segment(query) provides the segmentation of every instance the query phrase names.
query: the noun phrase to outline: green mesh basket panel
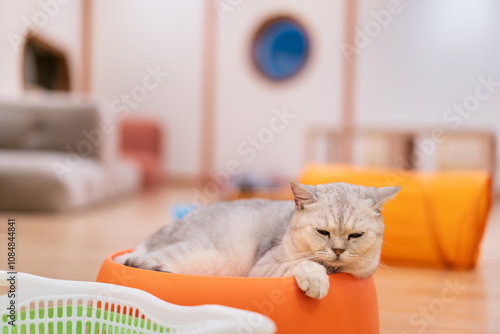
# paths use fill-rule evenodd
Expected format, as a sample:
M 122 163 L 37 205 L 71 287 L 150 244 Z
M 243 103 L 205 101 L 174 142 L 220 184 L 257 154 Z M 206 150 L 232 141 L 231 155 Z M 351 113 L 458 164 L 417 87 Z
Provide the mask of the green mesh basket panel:
M 16 315 L 15 327 L 9 324 L 10 319 L 7 315 L 3 315 L 1 326 L 1 334 L 32 334 L 36 333 L 45 334 L 64 334 L 68 333 L 83 334 L 89 333 L 130 334 L 163 333 L 181 333 L 185 331 L 163 326 L 134 314 L 131 315 L 126 309 L 121 312 L 117 312 L 79 305 L 74 306 L 68 305 L 64 313 L 64 306 L 44 308 L 29 311 L 23 310 Z

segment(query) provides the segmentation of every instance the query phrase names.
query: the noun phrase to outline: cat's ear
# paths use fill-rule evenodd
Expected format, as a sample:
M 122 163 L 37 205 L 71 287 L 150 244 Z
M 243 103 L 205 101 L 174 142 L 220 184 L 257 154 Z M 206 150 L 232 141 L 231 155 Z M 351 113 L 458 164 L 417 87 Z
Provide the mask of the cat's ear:
M 295 203 L 297 209 L 303 209 L 305 205 L 311 204 L 317 201 L 317 198 L 309 191 L 305 188 L 305 186 L 299 183 L 292 180 L 290 180 L 290 188 L 293 194 Z
M 376 188 L 377 195 L 375 199 L 375 203 L 373 207 L 376 212 L 380 214 L 382 207 L 382 205 L 388 202 L 394 198 L 401 189 L 402 188 L 398 186 L 395 186 L 391 187 L 386 187 Z

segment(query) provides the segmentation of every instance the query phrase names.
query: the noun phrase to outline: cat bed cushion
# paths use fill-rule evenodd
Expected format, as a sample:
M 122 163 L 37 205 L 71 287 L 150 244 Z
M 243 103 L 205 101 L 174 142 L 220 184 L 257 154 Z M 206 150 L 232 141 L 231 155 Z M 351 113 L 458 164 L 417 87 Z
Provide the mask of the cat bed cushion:
M 126 252 L 122 251 L 111 255 L 104 261 L 97 278 L 98 282 L 111 283 L 141 289 L 171 303 L 188 306 L 208 304 L 218 304 L 258 312 L 269 317 L 276 323 L 279 333 L 291 334 L 296 333 L 362 333 L 366 334 L 379 333 L 379 324 L 377 300 L 373 277 L 361 281 L 348 274 L 330 274 L 330 288 L 327 296 L 320 300 L 310 298 L 304 295 L 293 277 L 275 278 L 219 277 L 185 275 L 152 271 L 128 267 L 114 262 L 113 258 Z M 240 333 L 251 333 L 253 329 L 244 327 L 252 324 L 252 319 L 244 319 Z
M 310 164 L 304 168 L 299 182 L 314 185 L 322 183 L 343 182 L 367 186 L 401 186 L 402 189 L 395 199 L 384 206 L 383 214 L 385 223 L 384 244 L 382 250 L 382 259 L 385 263 L 457 269 L 468 269 L 474 267 L 478 259 L 480 245 L 491 204 L 491 175 L 485 171 L 406 172 L 377 169 L 360 169 L 348 166 L 331 164 Z

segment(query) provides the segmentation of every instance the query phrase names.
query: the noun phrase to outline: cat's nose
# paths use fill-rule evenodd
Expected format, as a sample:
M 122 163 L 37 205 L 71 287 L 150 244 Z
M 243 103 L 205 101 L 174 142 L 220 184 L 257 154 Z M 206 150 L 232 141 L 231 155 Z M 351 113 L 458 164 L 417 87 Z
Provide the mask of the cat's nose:
M 334 248 L 333 250 L 336 255 L 339 256 L 345 251 L 344 249 Z

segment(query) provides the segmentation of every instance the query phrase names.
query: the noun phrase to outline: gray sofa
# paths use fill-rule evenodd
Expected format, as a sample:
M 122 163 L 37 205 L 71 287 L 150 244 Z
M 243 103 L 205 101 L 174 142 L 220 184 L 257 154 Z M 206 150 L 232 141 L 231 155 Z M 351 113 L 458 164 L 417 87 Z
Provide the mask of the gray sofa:
M 110 112 L 106 113 L 97 102 L 86 99 L 59 95 L 51 96 L 43 96 L 4 101 L 0 101 L 0 210 L 19 210 L 58 211 L 86 207 L 138 191 L 140 187 L 140 176 L 138 168 L 133 162 L 120 158 L 118 142 L 118 123 Z

